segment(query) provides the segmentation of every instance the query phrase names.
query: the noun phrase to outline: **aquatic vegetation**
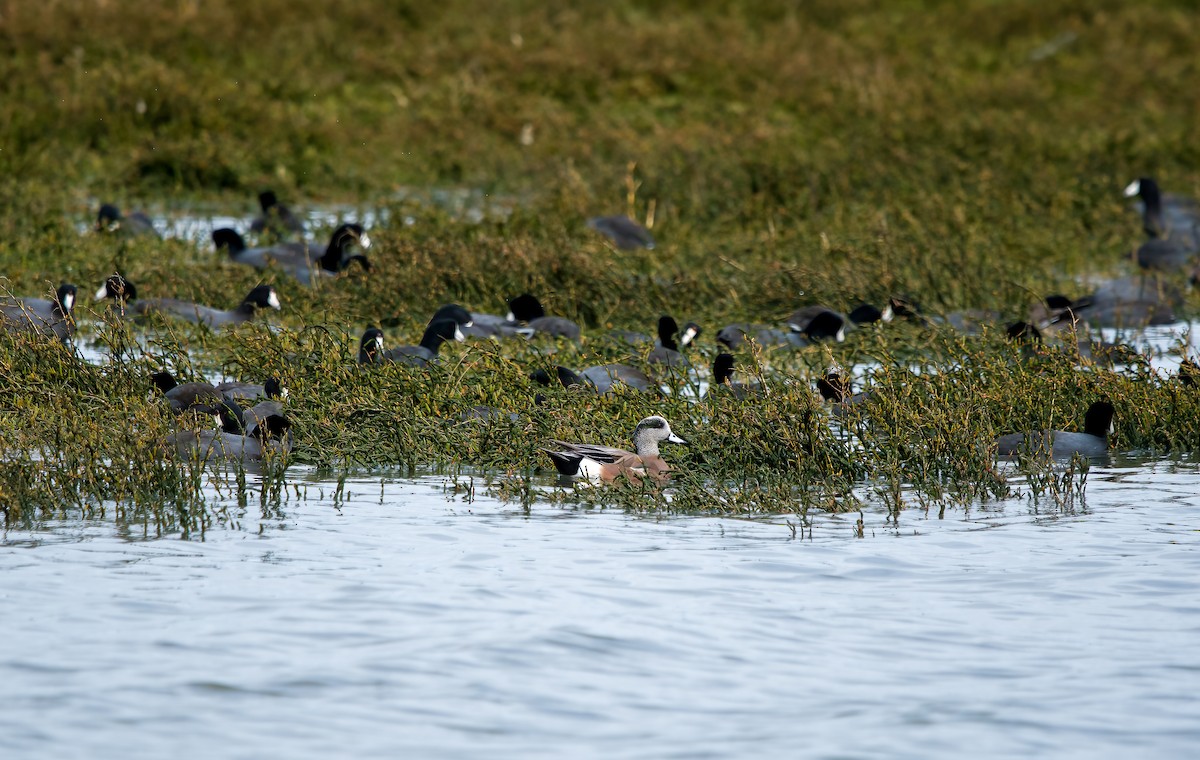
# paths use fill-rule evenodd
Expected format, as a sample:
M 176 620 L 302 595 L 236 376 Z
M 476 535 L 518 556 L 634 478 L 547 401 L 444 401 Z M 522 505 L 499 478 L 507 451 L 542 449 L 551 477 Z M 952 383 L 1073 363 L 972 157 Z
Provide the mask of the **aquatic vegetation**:
M 103 362 L 87 363 L 68 345 L 0 332 L 0 501 L 9 516 L 101 507 L 168 512 L 202 530 L 203 488 L 230 480 L 213 470 L 165 461 L 155 445 L 174 430 L 174 419 L 148 396 L 150 373 L 285 381 L 295 461 L 335 474 L 382 465 L 487 471 L 501 494 L 637 508 L 744 513 L 857 509 L 864 487 L 897 510 L 908 497 L 946 505 L 1006 497 L 1011 489 L 988 444 L 1002 433 L 1073 428 L 1091 402 L 1108 398 L 1118 410 L 1114 450 L 1191 450 L 1200 447 L 1200 393 L 1132 356 L 1112 370 L 1071 338 L 1047 336 L 1045 345 L 1012 345 L 1003 332 L 1054 292 L 1079 300 L 1108 277 L 1154 293 L 1179 290 L 1175 316 L 1196 314 L 1185 271 L 1141 274 L 1136 257 L 1144 223 L 1121 193 L 1130 179 L 1150 175 L 1186 196 L 1200 196 L 1193 99 L 1196 20 L 1184 4 L 968 3 L 913 6 L 833 2 L 739 6 L 587 2 L 567 10 L 458 0 L 435 7 L 355 0 L 329 15 L 313 0 L 148 7 L 121 1 L 13 6 L 0 25 L 0 79 L 14 107 L 0 118 L 0 274 L 12 295 L 46 298 L 64 281 L 88 293 L 118 271 L 147 299 L 176 299 L 230 309 L 260 282 L 275 287 L 281 308 L 224 330 L 117 313 L 116 305 L 75 303 L 76 345 L 94 344 Z M 261 272 L 204 242 L 92 232 L 101 202 L 148 213 L 154 223 L 204 202 L 250 224 L 267 187 L 296 210 L 310 204 L 354 202 L 378 211 L 367 267 L 336 265 L 318 279 L 264 260 Z M 691 445 L 671 454 L 680 471 L 668 490 L 645 484 L 544 492 L 542 447 L 548 439 L 622 441 L 639 418 L 662 414 Z M 522 293 L 537 293 L 546 312 L 579 323 L 583 339 L 447 343 L 429 366 L 358 365 L 358 337 L 383 324 L 388 346 L 418 343 L 432 312 L 447 302 L 501 314 Z M 788 315 L 818 303 L 847 314 L 861 303 L 884 305 L 900 296 L 921 315 L 846 331 L 846 342 L 737 352 L 739 375 L 762 384 L 763 394 L 700 394 L 721 325 L 746 322 L 786 329 Z M 695 320 L 706 329 L 687 352 L 698 374 L 664 371 L 645 361 L 652 350 L 607 339 L 610 330 L 645 330 L 663 313 Z M 530 372 L 621 362 L 649 372 L 672 391 L 662 394 L 534 386 Z M 831 365 L 869 367 L 871 394 L 836 420 L 812 388 Z M 400 185 L 505 197 L 506 214 L 457 215 L 396 192 Z M 655 247 L 618 247 L 588 222 L 623 215 L 649 229 Z M 969 308 L 996 316 L 980 336 L 959 335 L 939 318 Z M 308 225 L 313 242 L 334 230 Z M 1072 43 L 1046 47 L 1068 29 Z

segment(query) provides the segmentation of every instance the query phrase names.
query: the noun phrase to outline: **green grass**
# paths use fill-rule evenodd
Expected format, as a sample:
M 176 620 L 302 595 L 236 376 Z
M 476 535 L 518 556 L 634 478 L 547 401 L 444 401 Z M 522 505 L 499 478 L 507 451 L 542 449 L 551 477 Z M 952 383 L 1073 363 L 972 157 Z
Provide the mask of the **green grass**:
M 503 297 L 533 290 L 553 312 L 580 320 L 589 339 L 580 350 L 567 346 L 552 360 L 577 366 L 622 357 L 595 339 L 611 327 L 647 330 L 664 311 L 706 325 L 707 363 L 716 327 L 734 321 L 775 322 L 800 305 L 822 301 L 839 309 L 904 293 L 930 313 L 984 307 L 1016 320 L 1046 292 L 1085 293 L 1080 277 L 1126 274 L 1142 231 L 1119 191 L 1135 176 L 1153 174 L 1167 190 L 1200 197 L 1196 41 L 1200 22 L 1188 2 L 988 2 L 636 3 L 408 3 L 350 0 L 333 12 L 314 0 L 166 4 L 77 1 L 7 6 L 0 23 L 0 272 L 16 295 L 42 294 L 66 279 L 87 292 L 118 268 L 147 296 L 177 296 L 230 307 L 261 277 L 182 241 L 122 241 L 77 232 L 104 199 L 158 213 L 200 205 L 250 215 L 255 192 L 269 185 L 293 206 L 346 201 L 416 218 L 372 231 L 374 271 L 311 291 L 272 271 L 285 303 L 278 334 L 250 326 L 225 337 L 179 327 L 147 352 L 129 348 L 129 335 L 108 335 L 124 359 L 98 370 L 56 354 L 58 380 L 18 403 L 49 349 L 0 340 L 0 358 L 9 368 L 0 423 L 6 451 L 121 458 L 170 428 L 140 380 L 152 368 L 202 366 L 252 378 L 282 372 L 294 386 L 299 460 L 338 470 L 384 464 L 477 466 L 526 478 L 539 463 L 544 438 L 586 436 L 620 444 L 643 414 L 661 411 L 696 444 L 672 457 L 690 466 L 671 502 L 680 509 L 857 508 L 850 490 L 867 481 L 889 494 L 903 481 L 936 498 L 968 501 L 1007 492 L 974 444 L 999 432 L 1045 425 L 1075 427 L 1093 395 L 1109 395 L 1119 407 L 1121 448 L 1196 449 L 1195 401 L 1177 385 L 1132 372 L 1080 371 L 1060 356 L 1026 364 L 996 336 L 974 341 L 918 328 L 860 333 L 845 346 L 771 357 L 772 404 L 589 397 L 561 392 L 535 407 L 527 370 L 551 363 L 531 347 L 459 350 L 431 374 L 392 368 L 363 372 L 351 361 L 364 326 L 389 319 L 389 341 L 415 342 L 430 311 L 451 300 L 482 311 L 504 311 Z M 181 477 L 142 454 L 140 481 L 107 465 L 78 480 L 78 461 L 46 460 L 45 477 L 23 457 L 5 457 L 7 509 L 101 502 L 198 505 L 202 476 Z M 880 399 L 860 437 L 832 433 L 807 389 L 828 361 L 880 360 Z M 399 199 L 409 188 L 476 190 L 514 205 L 512 214 L 471 225 L 431 206 Z M 605 212 L 652 219 L 659 246 L 652 252 L 616 252 L 586 228 L 585 219 Z M 454 423 L 456 413 L 478 402 L 522 412 L 522 423 Z M 127 437 L 109 435 L 90 398 L 103 398 L 129 419 Z M 63 408 L 80 415 L 79 450 L 50 423 Z M 916 359 L 936 371 L 915 376 L 904 367 Z M 575 498 L 617 499 L 612 489 Z

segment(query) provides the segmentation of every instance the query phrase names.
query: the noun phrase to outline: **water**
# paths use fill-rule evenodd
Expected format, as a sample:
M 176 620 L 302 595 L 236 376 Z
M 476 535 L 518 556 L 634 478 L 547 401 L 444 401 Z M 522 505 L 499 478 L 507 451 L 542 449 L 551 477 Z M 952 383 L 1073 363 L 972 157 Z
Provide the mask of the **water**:
M 511 215 L 518 202 L 517 197 L 491 194 L 474 188 L 407 188 L 398 188 L 384 203 L 405 204 L 437 210 L 466 223 L 477 224 L 487 219 L 504 218 Z M 152 208 L 132 208 L 149 214 L 156 230 L 165 237 L 192 241 L 202 246 L 210 245 L 212 230 L 227 226 L 246 234 L 252 220 L 260 214 L 256 204 L 250 199 L 243 214 L 232 213 L 228 207 L 197 204 L 169 208 L 159 205 Z M 330 230 L 343 222 L 358 222 L 368 229 L 390 222 L 389 208 L 385 205 L 367 206 L 352 204 L 318 204 L 295 202 L 288 205 L 310 230 L 309 238 L 321 242 L 327 242 L 319 230 Z M 82 234 L 91 234 L 96 220 L 92 217 L 76 220 L 76 229 Z M 402 220 L 405 225 L 415 225 L 416 217 L 405 215 Z M 98 208 L 101 201 L 94 198 L 88 208 Z
M 265 510 L 218 503 L 229 517 L 199 540 L 156 536 L 109 520 L 69 520 L 0 535 L 0 700 L 0 757 L 326 757 L 330 756 L 655 757 L 802 756 L 819 757 L 1194 757 L 1200 741 L 1200 469 L 1192 457 L 1139 461 L 1119 456 L 1090 472 L 1086 502 L 1065 507 L 1019 499 L 936 515 L 909 508 L 893 524 L 883 510 L 866 511 L 860 539 L 856 515 L 818 518 L 810 531 L 793 531 L 786 516 L 760 520 L 638 516 L 536 504 L 528 512 L 476 492 L 473 502 L 450 495 L 442 478 L 361 477 L 335 502 L 333 484 L 295 467 L 288 480 L 308 485 L 310 498 Z M 1164 374 L 1177 369 L 1176 345 L 1196 350 L 1195 331 L 1182 324 L 1130 336 Z
M 713 757 L 798 754 L 815 757 L 1047 756 L 1062 757 L 1192 757 L 1200 743 L 1200 532 L 1200 480 L 1195 462 L 1117 460 L 1112 467 L 1092 468 L 1086 505 L 1063 509 L 1022 499 L 938 516 L 909 509 L 892 525 L 883 511 L 864 514 L 864 538 L 854 538 L 857 516 L 823 517 L 796 539 L 783 517 L 760 521 L 675 517 L 659 519 L 538 504 L 528 511 L 477 495 L 470 503 L 449 494 L 441 478 L 366 477 L 349 483 L 344 500 L 300 468 L 292 479 L 311 480 L 310 498 L 272 510 L 228 508 L 235 520 L 194 541 L 150 537 L 107 521 L 72 521 L 4 534 L 0 672 L 0 748 L 5 756 L 241 757 L 288 756 Z

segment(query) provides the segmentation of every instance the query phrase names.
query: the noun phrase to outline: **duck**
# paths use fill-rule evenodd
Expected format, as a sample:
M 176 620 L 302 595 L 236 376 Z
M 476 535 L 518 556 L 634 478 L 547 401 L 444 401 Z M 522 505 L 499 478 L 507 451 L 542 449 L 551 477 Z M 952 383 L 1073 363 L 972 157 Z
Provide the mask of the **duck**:
M 1100 286 L 1094 293 L 1071 302 L 1069 310 L 1059 317 L 1057 321 L 1082 319 L 1098 327 L 1136 327 L 1172 324 L 1177 321 L 1174 311 L 1174 305 L 1182 302 L 1182 295 L 1171 285 L 1140 277 L 1125 277 L 1109 281 Z
M 448 319 L 440 319 L 429 323 L 418 346 L 401 346 L 385 351 L 383 347 L 383 333 L 381 329 L 373 327 L 368 329 L 361 338 L 358 359 L 358 364 L 374 364 L 390 362 L 415 366 L 425 366 L 437 359 L 439 349 L 443 343 L 449 340 L 463 341 L 465 337 L 455 321 Z
M 680 333 L 678 324 L 674 318 L 668 315 L 663 315 L 658 322 L 658 339 L 656 347 L 647 354 L 646 359 L 647 363 L 661 365 L 672 368 L 688 368 L 690 364 L 685 356 L 679 351 L 680 343 L 687 346 L 699 331 L 699 327 L 693 323 L 688 326 L 692 329 L 690 334 L 685 333 L 677 344 L 675 336 Z
M 1182 361 L 1178 370 L 1177 377 L 1181 384 L 1185 387 L 1191 388 L 1200 387 L 1200 365 L 1194 360 L 1189 358 Z
M 894 312 L 890 304 L 881 309 L 875 305 L 863 302 L 858 305 L 846 315 L 854 325 L 862 325 L 878 323 L 887 323 L 892 321 L 894 317 Z
M 871 396 L 869 391 L 853 393 L 850 381 L 837 368 L 830 368 L 825 375 L 817 380 L 816 385 L 818 392 L 824 401 L 830 404 L 832 414 L 840 420 L 850 416 L 859 406 L 867 402 Z
M 54 300 L 35 298 L 0 298 L 0 328 L 10 333 L 34 333 L 56 338 L 65 343 L 75 332 L 73 308 L 77 295 L 77 288 L 74 284 L 64 283 L 57 288 Z
M 593 217 L 587 221 L 588 227 L 609 238 L 618 249 L 625 250 L 633 250 L 638 248 L 655 249 L 655 241 L 651 234 L 644 226 L 624 215 Z
M 270 190 L 263 190 L 258 197 L 262 214 L 253 219 L 250 225 L 249 231 L 259 236 L 268 233 L 278 239 L 282 239 L 291 236 L 297 236 L 303 239 L 307 233 L 305 225 L 287 206 L 279 202 L 275 193 Z
M 147 299 L 135 301 L 127 306 L 133 313 L 144 315 L 151 313 L 158 313 L 202 325 L 214 330 L 247 322 L 254 318 L 259 309 L 270 308 L 281 310 L 281 304 L 274 286 L 260 284 L 251 290 L 237 307 L 231 310 L 222 310 L 176 299 Z
M 94 301 L 99 302 L 109 298 L 123 311 L 130 310 L 130 304 L 137 300 L 137 288 L 118 272 L 108 276 L 94 294 Z
M 1032 433 L 1017 433 L 1000 436 L 996 442 L 999 456 L 1010 456 L 1023 453 L 1048 454 L 1054 458 L 1070 458 L 1077 454 L 1087 457 L 1104 456 L 1108 450 L 1108 438 L 1114 431 L 1115 410 L 1111 403 L 1101 400 L 1091 404 L 1085 415 L 1084 433 L 1055 430 L 1045 430 Z
M 187 412 L 192 412 L 203 415 L 218 415 L 225 409 L 227 399 L 215 386 L 202 380 L 180 384 L 170 371 L 161 371 L 152 374 L 150 378 L 152 385 L 160 391 L 174 413 L 178 415 Z
M 230 228 L 220 228 L 212 232 L 212 240 L 217 250 L 226 250 L 231 261 L 249 266 L 262 271 L 273 265 L 277 266 L 303 285 L 310 285 L 316 280 L 335 276 L 348 268 L 351 263 L 357 262 L 369 273 L 371 269 L 370 262 L 362 251 L 369 249 L 371 244 L 370 238 L 359 224 L 343 224 L 332 233 L 329 243 L 323 252 L 305 242 L 286 242 L 264 247 L 250 248 L 238 232 Z M 360 253 L 350 253 L 356 247 Z
M 586 368 L 578 372 L 562 366 L 555 366 L 553 378 L 547 370 L 537 370 L 531 374 L 530 378 L 544 386 L 551 386 L 556 379 L 563 387 L 570 388 L 574 386 L 589 388 L 601 395 L 616 391 L 617 386 L 625 386 L 640 392 L 662 392 L 657 382 L 641 370 L 626 364 L 611 363 Z
M 669 479 L 670 467 L 660 454 L 659 447 L 662 442 L 686 444 L 685 440 L 674 433 L 666 419 L 658 414 L 641 419 L 633 433 L 634 451 L 593 444 L 564 442 L 556 440 L 551 441 L 552 448 L 542 449 L 550 457 L 560 475 L 571 477 L 580 477 L 611 482 L 622 475 L 638 481 L 645 476 L 661 482 Z
M 713 385 L 709 388 L 709 393 L 720 392 L 729 394 L 738 399 L 744 399 L 764 394 L 763 388 L 760 383 L 741 383 L 732 381 L 735 362 L 733 355 L 726 353 L 719 353 L 714 360 L 712 369 L 713 375 Z
M 148 216 L 141 212 L 133 212 L 127 215 L 123 215 L 117 205 L 106 203 L 100 206 L 94 229 L 98 232 L 114 233 L 127 237 L 161 237 Z
M 1135 257 L 1139 267 L 1146 270 L 1173 272 L 1188 270 L 1194 265 L 1200 248 L 1200 228 L 1194 227 L 1190 235 L 1177 234 L 1167 238 L 1151 238 L 1138 247 Z
M 509 338 L 531 338 L 535 333 L 534 329 L 511 320 L 506 316 L 471 311 L 471 325 L 463 329 L 464 335 L 469 338 L 499 340 Z
M 790 347 L 798 348 L 809 344 L 801 334 L 790 331 L 781 330 L 760 324 L 740 323 L 734 323 L 723 327 L 716 333 L 717 341 L 730 350 L 737 350 L 750 341 L 765 349 Z
M 790 315 L 786 321 L 788 328 L 793 332 L 805 334 L 810 341 L 818 341 L 831 338 L 838 342 L 843 342 L 845 338 L 846 317 L 839 312 L 822 305 L 813 305 L 799 309 Z
M 293 445 L 291 430 L 292 423 L 287 417 L 280 414 L 267 417 L 244 434 L 218 430 L 182 430 L 168 436 L 164 442 L 164 448 L 178 457 L 206 462 L 221 461 L 259 461 L 281 457 L 290 452 Z
M 571 320 L 561 317 L 547 316 L 542 305 L 535 296 L 525 293 L 508 301 L 510 311 L 507 317 L 507 323 L 522 323 L 536 333 L 554 337 L 562 337 L 576 342 L 580 340 L 581 332 L 579 326 Z
M 462 332 L 466 335 L 466 329 L 472 327 L 474 323 L 473 315 L 464 307 L 455 303 L 450 303 L 442 306 L 434 313 L 427 324 L 431 324 L 436 321 L 445 320 L 450 320 L 454 321 Z
M 214 387 L 225 399 L 234 403 L 241 401 L 254 401 L 260 398 L 277 401 L 286 399 L 288 395 L 288 390 L 277 377 L 271 377 L 263 383 L 228 381 L 218 384 Z
M 1141 201 L 1144 231 L 1151 238 L 1167 237 L 1174 232 L 1190 233 L 1200 222 L 1200 204 L 1194 199 L 1168 194 L 1163 196 L 1155 179 L 1148 177 L 1140 177 L 1129 183 L 1124 192 L 1127 198 L 1137 198 Z

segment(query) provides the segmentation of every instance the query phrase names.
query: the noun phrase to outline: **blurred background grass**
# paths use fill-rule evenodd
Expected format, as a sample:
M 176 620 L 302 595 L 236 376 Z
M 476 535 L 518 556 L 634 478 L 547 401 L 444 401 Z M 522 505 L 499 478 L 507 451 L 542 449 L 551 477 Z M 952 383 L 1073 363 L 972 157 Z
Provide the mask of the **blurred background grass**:
M 397 270 L 412 270 L 415 245 L 467 276 L 414 290 L 401 272 L 386 286 L 406 293 L 396 308 L 363 292 L 358 311 L 428 310 L 434 303 L 542 285 L 560 294 L 555 311 L 596 321 L 616 312 L 648 320 L 667 307 L 713 315 L 761 318 L 809 300 L 846 301 L 904 291 L 932 308 L 1012 305 L 1053 289 L 1078 289 L 1077 274 L 1120 270 L 1141 235 L 1119 192 L 1132 177 L 1153 173 L 1166 188 L 1199 196 L 1197 60 L 1200 19 L 1189 2 L 941 2 L 675 3 L 385 2 L 381 0 L 143 3 L 74 1 L 5 4 L 0 23 L 0 88 L 8 105 L 0 114 L 0 263 L 29 283 L 97 274 L 55 246 L 105 198 L 136 208 L 215 198 L 249 214 L 254 192 L 269 185 L 291 202 L 385 202 L 398 187 L 465 187 L 521 199 L 516 218 L 496 229 L 463 230 L 447 223 L 395 234 L 383 251 Z M 644 220 L 651 206 L 660 247 L 653 255 L 614 257 L 582 224 L 589 215 L 622 212 Z M 613 259 L 645 280 L 615 277 Z

